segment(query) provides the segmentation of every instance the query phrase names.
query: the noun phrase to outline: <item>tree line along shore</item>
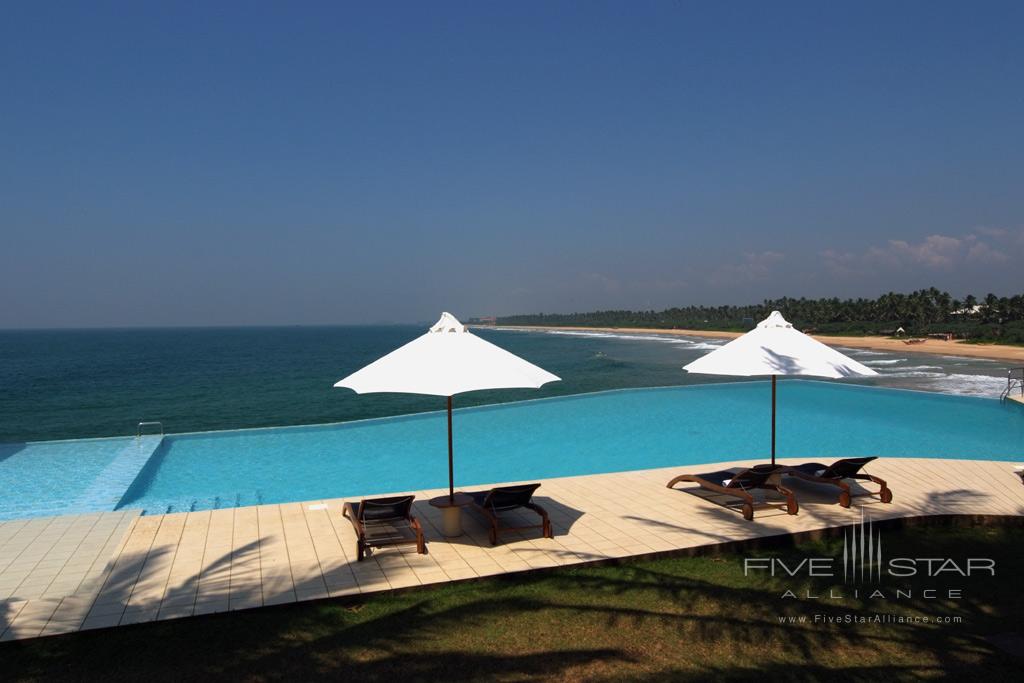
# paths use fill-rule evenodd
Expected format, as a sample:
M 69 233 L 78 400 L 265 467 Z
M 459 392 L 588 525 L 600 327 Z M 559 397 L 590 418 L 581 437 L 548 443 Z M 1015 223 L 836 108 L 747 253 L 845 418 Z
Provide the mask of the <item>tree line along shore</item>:
M 846 299 L 830 298 L 814 299 L 785 297 L 751 305 L 699 306 L 674 307 L 658 311 L 609 310 L 567 314 L 545 313 L 514 315 L 472 320 L 504 326 L 605 328 L 621 329 L 745 332 L 774 310 L 778 310 L 799 329 L 812 334 L 853 337 L 890 337 L 897 339 L 940 337 L 944 340 L 988 344 L 1024 345 L 1024 295 L 1000 296 L 991 293 L 980 300 L 972 294 L 959 299 L 934 287 L 905 294 L 891 292 L 874 299 Z

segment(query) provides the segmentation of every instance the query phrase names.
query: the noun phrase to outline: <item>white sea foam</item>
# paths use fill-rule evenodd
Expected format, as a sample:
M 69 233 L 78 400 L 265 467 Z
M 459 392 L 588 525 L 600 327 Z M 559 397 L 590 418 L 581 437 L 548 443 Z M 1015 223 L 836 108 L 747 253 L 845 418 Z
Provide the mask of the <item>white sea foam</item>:
M 717 344 L 709 342 L 692 342 L 692 348 L 699 350 L 713 350 L 721 347 L 724 344 Z
M 889 351 L 879 351 L 855 348 L 838 347 L 854 358 L 860 358 L 867 365 L 872 366 L 880 373 L 874 380 L 878 385 L 962 395 L 997 398 L 1005 385 L 1004 362 L 971 357 L 938 355 L 923 357 L 907 356 Z M 705 352 L 717 349 L 731 340 L 652 333 L 625 333 L 579 330 L 546 330 L 548 334 L 609 339 L 667 343 L 686 351 Z
M 723 342 L 716 343 L 703 340 L 699 341 L 687 337 L 670 335 L 653 332 L 649 334 L 633 334 L 596 331 L 560 330 L 546 330 L 545 333 L 554 335 L 599 338 L 621 339 L 626 340 L 651 341 L 688 346 L 697 349 L 711 349 L 718 348 Z
M 896 379 L 892 386 L 907 386 L 897 380 L 902 378 L 907 380 L 912 387 L 926 390 L 952 394 L 978 396 L 992 398 L 997 397 L 1005 385 L 1005 378 L 987 375 L 913 370 L 911 371 L 887 373 L 880 376 L 880 384 L 884 386 L 887 379 Z

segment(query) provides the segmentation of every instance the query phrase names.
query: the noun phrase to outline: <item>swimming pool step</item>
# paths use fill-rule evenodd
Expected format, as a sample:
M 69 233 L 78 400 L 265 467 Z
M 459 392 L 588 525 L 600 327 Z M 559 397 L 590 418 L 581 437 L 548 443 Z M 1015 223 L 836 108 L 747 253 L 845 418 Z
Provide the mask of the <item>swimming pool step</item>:
M 249 506 L 266 504 L 267 500 L 262 490 L 257 489 L 250 495 L 238 493 L 203 499 L 197 498 L 186 498 L 176 501 L 161 501 L 151 509 L 145 509 L 143 514 L 167 514 L 185 512 L 195 512 L 199 510 L 211 510 L 230 509 Z
M 149 435 L 133 439 L 96 478 L 70 506 L 74 512 L 107 511 L 114 510 L 128 489 L 163 441 L 163 435 Z

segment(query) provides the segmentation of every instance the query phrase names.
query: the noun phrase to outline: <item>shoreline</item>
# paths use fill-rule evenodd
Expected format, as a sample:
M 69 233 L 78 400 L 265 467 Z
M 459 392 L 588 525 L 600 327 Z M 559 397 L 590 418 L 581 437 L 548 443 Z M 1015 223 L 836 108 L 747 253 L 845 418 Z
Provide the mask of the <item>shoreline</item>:
M 947 341 L 929 338 L 924 343 L 909 345 L 901 340 L 875 336 L 810 335 L 819 341 L 831 345 L 897 353 L 914 353 L 968 357 L 1011 362 L 1016 366 L 1024 365 L 1024 347 L 1008 346 L 992 344 L 969 344 L 959 341 Z M 515 326 L 475 326 L 480 328 L 518 331 L 569 331 L 682 336 L 721 339 L 734 339 L 744 333 L 706 330 L 568 326 L 539 326 L 519 325 Z

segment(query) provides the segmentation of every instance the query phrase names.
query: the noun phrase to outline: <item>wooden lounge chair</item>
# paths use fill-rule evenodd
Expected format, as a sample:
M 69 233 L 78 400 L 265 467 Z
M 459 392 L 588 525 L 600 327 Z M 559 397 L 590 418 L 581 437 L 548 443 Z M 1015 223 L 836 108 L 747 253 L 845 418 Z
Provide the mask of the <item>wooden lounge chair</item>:
M 541 528 L 543 537 L 553 538 L 553 532 L 547 512 L 540 506 L 531 500 L 540 483 L 532 484 L 496 487 L 487 491 L 465 492 L 472 500 L 471 506 L 487 518 L 490 524 L 489 537 L 492 546 L 497 544 L 499 534 L 510 531 Z M 502 523 L 501 514 L 522 508 L 530 509 L 541 517 L 541 525 L 512 526 Z
M 893 496 L 885 481 L 877 477 L 862 471 L 863 467 L 877 458 L 873 456 L 841 459 L 836 461 L 830 465 L 825 465 L 821 463 L 806 463 L 794 466 L 782 466 L 782 473 L 813 482 L 830 484 L 840 488 L 839 503 L 842 507 L 850 507 L 853 496 L 877 496 L 882 503 L 891 503 Z M 876 482 L 880 488 L 877 493 L 867 492 L 852 495 L 847 479 Z
M 418 521 L 411 513 L 413 495 L 361 500 L 357 505 L 346 501 L 343 507 L 343 515 L 350 520 L 357 534 L 357 550 L 358 560 L 362 561 L 372 548 L 410 544 L 415 544 L 418 554 L 426 554 L 426 547 L 422 529 Z
M 698 484 L 701 488 L 718 494 L 738 499 L 744 519 L 749 521 L 753 519 L 755 509 L 775 508 L 784 510 L 792 516 L 799 512 L 799 505 L 793 492 L 781 485 L 773 475 L 778 475 L 778 467 L 770 465 L 758 465 L 751 468 L 736 472 L 726 470 L 700 474 L 682 474 L 669 481 L 666 487 L 673 488 L 678 482 L 690 482 Z M 758 489 L 775 491 L 786 498 L 786 503 L 756 502 L 751 492 Z

